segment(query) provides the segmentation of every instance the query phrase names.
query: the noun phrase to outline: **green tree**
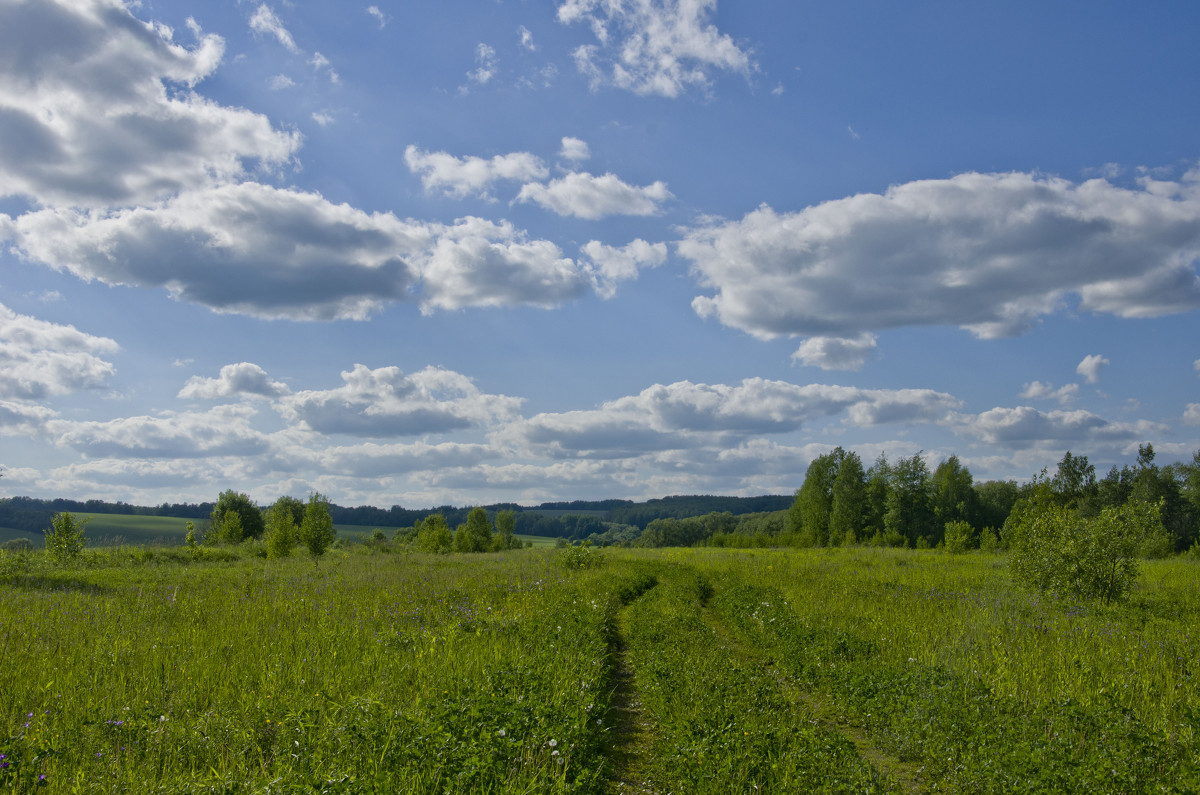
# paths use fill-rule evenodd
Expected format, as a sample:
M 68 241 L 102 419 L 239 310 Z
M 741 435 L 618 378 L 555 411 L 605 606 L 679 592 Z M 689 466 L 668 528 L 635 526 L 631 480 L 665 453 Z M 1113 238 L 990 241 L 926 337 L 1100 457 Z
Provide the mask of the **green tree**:
M 46 552 L 53 562 L 60 565 L 67 563 L 80 555 L 86 542 L 85 535 L 85 527 L 89 519 L 77 520 L 70 512 L 62 512 L 54 515 L 51 521 L 51 527 L 44 532 Z
M 830 521 L 833 505 L 833 485 L 846 452 L 839 446 L 829 453 L 818 457 L 811 462 L 807 470 L 804 482 L 796 494 L 789 513 L 789 529 L 798 536 L 803 546 L 823 546 L 829 543 Z
M 265 528 L 262 512 L 251 500 L 249 496 L 231 489 L 221 493 L 210 515 L 213 530 L 220 538 L 226 523 L 226 515 L 232 511 L 238 513 L 242 534 L 233 542 L 235 543 L 243 538 L 261 538 Z
M 999 528 L 1003 526 L 1020 494 L 1016 481 L 1006 480 L 1004 481 L 987 481 L 975 485 L 977 524 L 982 527 Z
M 933 510 L 937 521 L 943 525 L 957 521 L 972 522 L 977 521 L 977 499 L 972 475 L 969 469 L 963 466 L 956 455 L 952 455 L 947 459 L 941 462 L 932 475 L 931 481 Z
M 476 505 L 469 513 L 465 524 L 471 547 L 471 551 L 480 552 L 489 551 L 492 545 L 493 527 L 485 509 Z
M 852 545 L 863 539 L 868 507 L 868 494 L 867 479 L 860 456 L 854 452 L 844 453 L 831 487 L 831 500 L 829 522 L 829 545 Z
M 866 506 L 864 518 L 864 535 L 871 535 L 881 539 L 883 532 L 887 498 L 891 476 L 891 465 L 887 458 L 885 453 L 881 453 L 867 473 Z
M 520 547 L 520 542 L 515 535 L 515 513 L 511 510 L 504 510 L 497 513 L 495 521 L 496 533 L 492 540 L 492 549 L 497 551 L 518 548 Z
M 335 532 L 328 508 L 329 504 L 328 500 L 318 492 L 314 492 L 310 497 L 307 503 L 304 517 L 299 532 L 300 541 L 305 545 L 314 559 L 319 559 L 333 542 L 335 538 Z
M 418 523 L 418 529 L 416 537 L 416 545 L 419 551 L 430 553 L 442 554 L 450 551 L 452 547 L 452 537 L 451 532 L 443 514 L 436 512 Z
M 281 497 L 267 509 L 265 517 L 265 525 L 264 542 L 268 558 L 280 558 L 289 556 L 298 539 L 298 532 L 292 502 L 296 498 L 286 497 Z M 304 519 L 301 515 L 301 524 Z
M 975 547 L 975 533 L 970 523 L 962 520 L 953 520 L 944 525 L 944 543 L 946 551 L 955 554 L 964 553 Z
M 1056 472 L 1050 482 L 1051 490 L 1059 504 L 1065 507 L 1082 510 L 1086 513 L 1095 513 L 1098 509 L 1096 503 L 1098 492 L 1094 466 L 1089 462 L 1087 456 L 1075 456 L 1068 450 L 1058 465 Z
M 895 538 L 903 538 L 909 546 L 917 546 L 922 543 L 933 547 L 937 542 L 935 519 L 932 503 L 932 493 L 930 473 L 921 451 L 909 458 L 901 458 L 891 468 L 884 520 L 885 535 Z
M 241 516 L 236 510 L 229 510 L 224 513 L 217 531 L 218 542 L 225 544 L 238 544 L 243 540 L 244 534 Z

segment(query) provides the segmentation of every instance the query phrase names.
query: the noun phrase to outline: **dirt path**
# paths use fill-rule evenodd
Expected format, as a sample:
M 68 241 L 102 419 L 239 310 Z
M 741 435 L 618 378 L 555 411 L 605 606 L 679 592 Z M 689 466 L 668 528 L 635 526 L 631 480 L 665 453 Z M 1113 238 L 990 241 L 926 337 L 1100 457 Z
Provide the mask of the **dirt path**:
M 822 699 L 804 691 L 764 654 L 741 643 L 710 608 L 705 606 L 702 611 L 703 619 L 714 631 L 721 644 L 743 660 L 754 662 L 769 670 L 786 699 L 798 709 L 810 716 L 812 721 L 826 730 L 839 735 L 853 743 L 861 757 L 893 785 L 907 792 L 917 793 L 923 791 L 916 766 L 906 763 L 882 750 L 872 742 L 866 733 L 859 728 L 839 719 L 835 707 Z
M 614 668 L 614 680 L 613 705 L 609 713 L 612 724 L 612 740 L 611 759 L 615 767 L 608 791 L 614 795 L 655 795 L 656 791 L 648 780 L 648 761 L 650 754 L 651 727 L 639 700 L 632 670 L 628 661 L 625 621 L 630 606 L 626 605 L 617 615 L 616 629 L 610 641 Z

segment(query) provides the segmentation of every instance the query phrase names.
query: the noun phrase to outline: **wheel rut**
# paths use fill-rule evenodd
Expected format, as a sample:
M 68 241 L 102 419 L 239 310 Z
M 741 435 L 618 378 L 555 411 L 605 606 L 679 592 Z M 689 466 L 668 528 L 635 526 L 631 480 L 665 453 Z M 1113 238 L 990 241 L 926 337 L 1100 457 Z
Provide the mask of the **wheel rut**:
M 650 780 L 650 765 L 653 729 L 639 698 L 633 670 L 629 662 L 626 622 L 630 605 L 624 605 L 616 616 L 615 627 L 610 639 L 613 673 L 613 690 L 608 717 L 611 728 L 611 740 L 610 757 L 613 767 L 608 789 L 609 795 L 658 795 L 658 791 Z
M 922 791 L 920 776 L 914 767 L 887 753 L 874 744 L 865 732 L 839 718 L 831 704 L 803 690 L 773 663 L 771 658 L 758 650 L 749 648 L 734 636 L 712 609 L 705 605 L 702 610 L 703 619 L 714 631 L 720 643 L 744 660 L 756 662 L 769 670 L 786 699 L 809 716 L 813 723 L 832 733 L 842 736 L 854 745 L 859 755 L 894 786 L 905 792 L 918 793 Z

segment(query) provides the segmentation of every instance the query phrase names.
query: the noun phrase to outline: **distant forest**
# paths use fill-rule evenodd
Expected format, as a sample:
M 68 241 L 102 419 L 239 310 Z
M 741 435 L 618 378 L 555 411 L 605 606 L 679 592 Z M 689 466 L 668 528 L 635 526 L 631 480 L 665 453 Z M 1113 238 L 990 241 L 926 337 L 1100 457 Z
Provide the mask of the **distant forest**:
M 610 532 L 614 525 L 641 531 L 654 520 L 688 518 L 716 512 L 739 515 L 785 510 L 792 504 L 793 496 L 766 495 L 753 497 L 697 496 L 673 496 L 641 502 L 621 500 L 554 502 L 532 507 L 504 504 L 482 506 L 491 514 L 504 510 L 515 511 L 516 534 L 577 539 Z M 64 512 L 87 514 L 119 514 L 176 517 L 206 522 L 216 503 L 166 503 L 156 506 L 137 506 L 122 502 L 111 503 L 99 500 L 38 499 L 27 497 L 0 498 L 0 526 L 32 533 L 40 533 L 47 529 L 54 514 Z M 328 509 L 335 524 L 388 528 L 412 527 L 430 515 L 441 513 L 452 528 L 464 522 L 472 507 L 445 506 L 416 510 L 394 505 L 387 509 L 370 506 L 344 507 L 331 504 Z

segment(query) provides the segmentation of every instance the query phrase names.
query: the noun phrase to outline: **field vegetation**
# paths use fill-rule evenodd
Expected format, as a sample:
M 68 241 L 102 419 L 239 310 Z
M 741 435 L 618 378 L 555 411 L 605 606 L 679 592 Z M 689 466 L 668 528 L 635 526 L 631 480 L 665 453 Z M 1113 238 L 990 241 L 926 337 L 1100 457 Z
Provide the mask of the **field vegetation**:
M 1188 792 L 1200 789 L 1200 599 L 1197 561 L 1187 556 L 1146 562 L 1121 601 L 1053 597 L 1014 582 L 1009 555 L 878 548 L 743 550 L 709 549 L 629 550 L 586 547 L 465 554 L 429 554 L 388 539 L 328 549 L 318 566 L 302 547 L 286 558 L 267 558 L 255 540 L 232 546 L 86 548 L 61 565 L 39 550 L 0 557 L 0 632 L 6 679 L 0 695 L 0 782 L 13 792 L 257 792 Z

